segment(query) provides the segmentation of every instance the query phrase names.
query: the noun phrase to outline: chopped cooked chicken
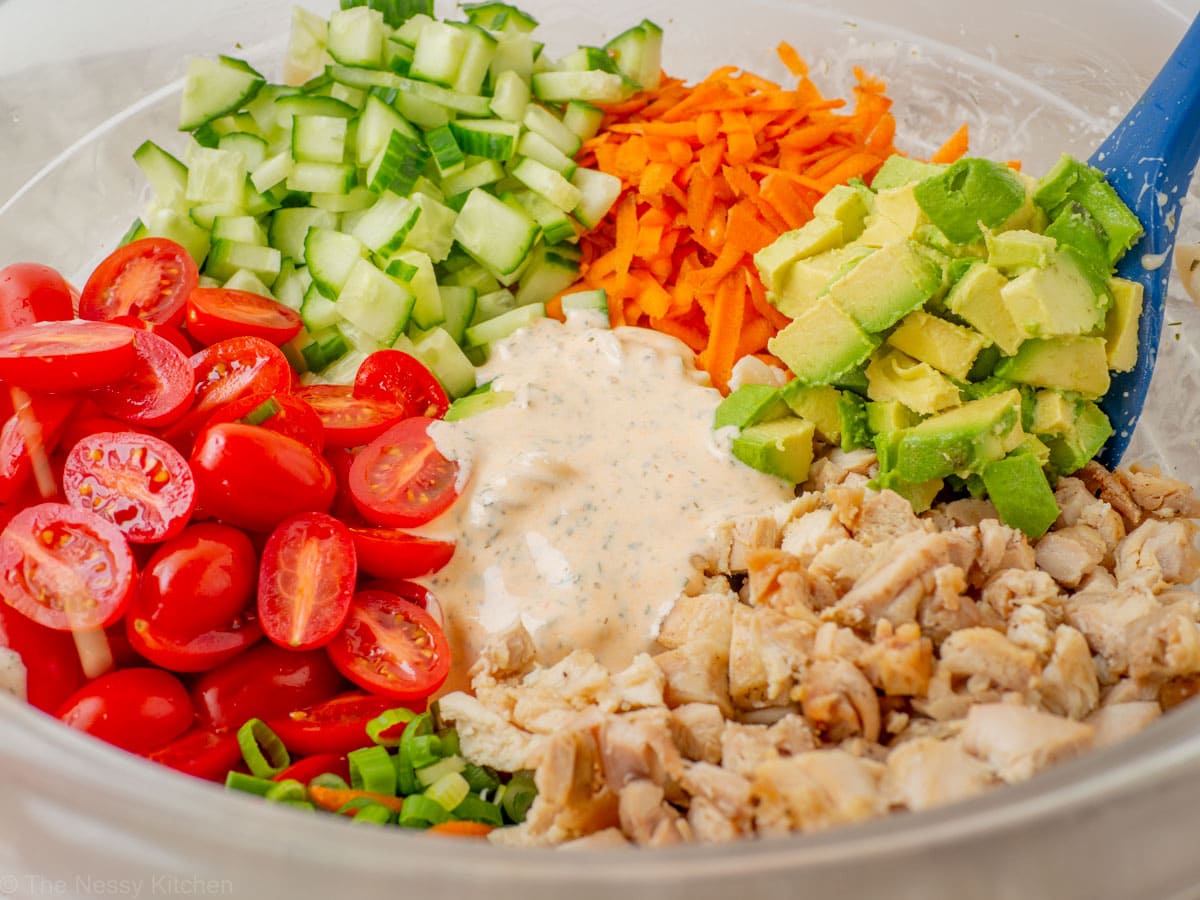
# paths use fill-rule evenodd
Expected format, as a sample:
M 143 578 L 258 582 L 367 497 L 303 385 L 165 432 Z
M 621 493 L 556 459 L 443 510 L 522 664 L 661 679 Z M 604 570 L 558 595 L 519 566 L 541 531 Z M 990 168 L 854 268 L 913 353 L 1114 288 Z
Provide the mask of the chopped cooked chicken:
M 994 519 L 985 519 L 978 524 L 980 543 L 980 552 L 972 571 L 972 582 L 977 585 L 985 582 L 992 574 L 1005 569 L 1033 570 L 1037 562 L 1036 553 L 1023 533 L 1007 526 Z
M 1151 519 L 1144 522 L 1131 532 L 1117 546 L 1115 552 L 1115 573 L 1118 583 L 1124 586 L 1141 586 L 1157 594 L 1175 584 L 1189 584 L 1200 577 L 1200 552 L 1195 545 L 1197 527 L 1190 519 L 1165 520 Z
M 746 571 L 748 556 L 754 550 L 777 547 L 779 543 L 778 524 L 773 516 L 754 515 L 735 519 L 724 526 L 718 536 L 716 559 L 718 570 L 725 572 L 737 573 Z
M 832 584 L 827 580 L 813 575 L 799 557 L 780 550 L 757 550 L 749 556 L 748 565 L 749 605 L 769 607 L 793 617 L 816 623 L 814 611 L 822 609 L 837 601 L 837 594 Z
M 647 779 L 665 788 L 678 781 L 683 771 L 682 757 L 672 737 L 666 715 L 659 722 L 645 718 L 636 719 L 629 716 L 611 716 L 605 719 L 599 730 L 601 766 L 608 789 L 618 794 L 626 784 L 639 779 Z
M 987 686 L 1006 691 L 1024 692 L 1033 688 L 1039 673 L 1036 654 L 1013 643 L 1001 632 L 986 627 L 973 627 L 956 631 L 948 636 L 939 649 L 940 658 L 939 667 L 951 675 L 970 680 L 978 679 Z
M 752 794 L 756 802 L 756 824 L 761 834 L 782 834 L 791 831 L 811 831 L 862 820 L 879 814 L 887 808 L 879 789 L 884 766 L 876 762 L 859 758 L 839 749 L 824 749 L 765 762 L 756 769 L 752 779 Z
M 850 482 L 864 482 L 878 462 L 874 451 L 862 449 L 847 451 L 835 449 L 833 451 L 817 460 L 811 466 L 808 480 L 805 484 L 805 489 L 817 492 L 825 492 L 828 488 Z
M 1025 706 L 1008 703 L 991 703 L 971 706 L 961 738 L 965 750 L 988 763 L 1000 778 L 1009 783 L 1022 781 L 1054 762 L 1079 753 L 1090 745 L 1094 730 L 1092 726 Z
M 732 625 L 731 618 L 738 597 L 730 591 L 706 592 L 696 595 L 680 595 L 672 609 L 661 623 L 656 638 L 658 643 L 665 648 L 674 649 L 696 641 L 708 641 L 727 656 Z
M 1095 711 L 1086 721 L 1094 728 L 1093 744 L 1096 748 L 1112 745 L 1142 730 L 1162 715 L 1162 709 L 1156 701 L 1136 701 L 1105 706 Z
M 894 629 L 889 622 L 881 621 L 877 625 L 873 644 L 862 652 L 858 664 L 874 687 L 887 696 L 920 696 L 926 694 L 933 669 L 933 649 L 931 640 L 923 636 L 919 627 L 911 622 Z
M 933 508 L 925 516 L 937 524 L 939 530 L 946 531 L 963 526 L 978 526 L 988 520 L 997 520 L 998 512 L 990 500 L 971 498 L 961 498 Z
M 815 659 L 808 667 L 801 690 L 802 704 L 805 718 L 816 733 L 831 742 L 837 742 L 860 735 L 870 742 L 878 739 L 881 727 L 881 718 L 879 702 L 874 688 L 860 669 L 846 659 Z
M 784 527 L 780 549 L 799 558 L 803 564 L 810 564 L 821 550 L 832 544 L 849 539 L 850 535 L 848 531 L 838 520 L 836 511 L 828 507 L 815 509 L 789 521 Z
M 1100 687 L 1087 641 L 1079 631 L 1067 625 L 1060 625 L 1055 632 L 1052 656 L 1042 673 L 1039 689 L 1042 704 L 1049 712 L 1075 719 L 1083 719 L 1097 707 L 1100 697 Z
M 941 740 L 930 737 L 919 737 L 899 744 L 888 756 L 882 782 L 882 793 L 890 805 L 917 811 L 964 799 L 979 793 L 996 782 L 995 776 L 986 764 L 965 752 L 958 740 Z
M 926 530 L 926 524 L 916 516 L 910 502 L 894 491 L 885 490 L 880 492 L 866 490 L 861 500 L 860 511 L 853 529 L 853 537 L 868 547 L 908 536 Z
M 753 607 L 740 604 L 734 610 L 728 669 L 728 686 L 734 706 L 741 709 L 775 706 L 789 701 L 798 674 L 802 672 L 810 653 L 816 627 L 810 622 L 789 616 L 767 607 Z
M 721 763 L 722 737 L 725 726 L 725 718 L 717 705 L 703 703 L 688 703 L 671 710 L 669 722 L 673 738 L 682 755 L 687 759 L 717 764 Z
M 490 766 L 502 771 L 516 771 L 536 766 L 540 760 L 545 740 L 543 736 L 531 734 L 519 728 L 466 692 L 455 692 L 444 696 L 439 700 L 439 714 L 443 720 L 453 723 L 456 728 L 464 755 L 478 764 Z
M 638 655 L 628 667 L 612 676 L 611 687 L 615 694 L 619 711 L 651 707 L 665 706 L 664 694 L 666 687 L 666 680 L 662 671 L 648 654 L 643 653 Z
M 1064 526 L 1086 525 L 1094 528 L 1104 540 L 1107 554 L 1111 554 L 1117 544 L 1126 534 L 1125 520 L 1109 503 L 1094 496 L 1085 484 L 1078 477 L 1061 478 L 1055 490 L 1055 497 L 1061 511 L 1057 525 Z
M 1128 469 L 1119 471 L 1113 474 L 1126 488 L 1135 503 L 1148 513 L 1161 518 L 1173 518 L 1180 517 L 1195 518 L 1200 517 L 1200 500 L 1189 485 L 1184 482 L 1163 475 L 1157 467 L 1144 468 L 1135 464 Z
M 1091 492 L 1110 505 L 1122 518 L 1127 528 L 1132 528 L 1141 523 L 1144 517 L 1144 511 L 1134 500 L 1125 483 L 1098 463 L 1092 460 L 1074 474 Z
M 663 789 L 651 781 L 635 781 L 626 786 L 620 795 L 619 808 L 620 825 L 624 834 L 636 844 L 652 847 L 668 846 L 688 842 L 692 836 L 689 824 L 673 806 L 665 801 Z
M 717 645 L 708 641 L 695 641 L 656 655 L 653 659 L 663 673 L 666 681 L 664 696 L 667 705 L 672 708 L 689 703 L 704 703 L 715 704 L 727 715 L 731 715 L 733 710 L 729 689 L 729 668 L 727 652 L 723 654 Z
M 1086 525 L 1073 525 L 1049 532 L 1040 539 L 1036 546 L 1036 565 L 1065 587 L 1075 587 L 1103 561 L 1108 551 L 1104 539 L 1097 530 Z
M 482 649 L 478 658 L 469 673 L 473 682 L 492 684 L 501 679 L 524 676 L 531 670 L 536 659 L 537 652 L 532 638 L 519 619 L 512 627 L 491 637 Z

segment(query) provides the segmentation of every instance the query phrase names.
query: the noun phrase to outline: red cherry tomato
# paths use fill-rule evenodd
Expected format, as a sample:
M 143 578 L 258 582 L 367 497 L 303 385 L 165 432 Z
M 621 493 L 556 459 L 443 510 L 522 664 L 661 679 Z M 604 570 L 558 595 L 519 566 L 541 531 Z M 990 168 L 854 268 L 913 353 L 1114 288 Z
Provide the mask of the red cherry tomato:
M 99 432 L 83 439 L 68 453 L 63 473 L 63 492 L 70 505 L 96 513 L 116 525 L 132 543 L 149 543 L 166 540 L 176 535 L 186 526 L 196 502 L 196 485 L 186 461 L 171 445 L 158 438 L 136 432 Z
M 0 379 L 32 390 L 63 392 L 97 387 L 124 377 L 132 368 L 136 358 L 133 342 L 135 331 L 112 323 L 71 320 L 66 321 L 40 322 L 0 332 Z
M 324 753 L 312 756 L 298 760 L 271 779 L 277 781 L 296 780 L 307 786 L 313 779 L 323 774 L 331 774 L 339 776 L 348 783 L 350 779 L 349 764 L 345 756 L 332 753 Z M 289 750 L 294 749 L 288 745 Z
M 31 263 L 15 263 L 0 269 L 0 331 L 41 321 L 66 320 L 74 317 L 71 286 L 58 272 L 47 266 Z
M 152 333 L 170 343 L 188 359 L 197 352 L 200 348 L 192 343 L 183 332 L 173 325 L 162 323 L 155 323 L 133 316 L 119 316 L 107 321 L 128 327 L 140 332 Z
M 221 288 L 196 288 L 189 295 L 186 307 L 186 326 L 189 334 L 202 343 L 207 345 L 231 338 L 246 335 L 261 338 L 277 345 L 285 343 L 297 335 L 304 326 L 298 312 L 274 300 L 251 292 Z
M 369 354 L 359 367 L 354 384 L 354 394 L 359 397 L 390 401 L 403 407 L 405 417 L 422 416 L 437 418 L 444 416 L 449 406 L 447 394 L 430 370 L 414 357 L 399 350 L 385 349 Z
M 335 697 L 318 704 L 273 719 L 268 723 L 289 750 L 298 755 L 323 754 L 344 754 L 372 743 L 366 732 L 366 724 L 386 711 L 403 705 L 390 698 L 356 692 Z M 387 731 L 387 737 L 399 737 L 402 727 Z M 415 712 L 423 712 L 425 703 L 414 704 Z
M 349 475 L 353 462 L 361 448 L 327 448 L 323 455 L 334 473 L 337 487 L 334 503 L 331 512 L 335 517 L 346 523 L 363 523 L 363 519 L 349 492 Z
M 268 638 L 281 646 L 297 649 L 310 649 L 328 644 L 341 628 L 348 613 L 357 578 L 354 545 L 347 527 L 338 520 L 324 513 L 301 513 L 282 522 L 274 529 L 263 550 L 260 565 L 257 600 L 258 617 Z
M 119 621 L 103 630 L 112 659 L 112 669 L 118 669 L 135 667 L 144 665 L 145 660 L 133 647 L 126 634 L 125 621 Z
M 128 432 L 145 433 L 139 428 L 119 419 L 104 415 L 86 415 L 80 405 L 63 426 L 59 440 L 59 445 L 71 449 L 82 440 L 95 434 L 105 432 Z
M 26 669 L 26 694 L 30 704 L 52 714 L 86 681 L 72 635 L 61 631 L 55 631 L 38 624 L 0 600 L 0 646 L 10 649 L 20 656 Z
M 84 319 L 108 320 L 121 316 L 131 315 L 159 324 L 178 324 L 183 318 L 185 301 L 198 282 L 198 273 L 195 263 L 185 249 L 172 241 L 160 238 L 147 238 L 137 240 L 117 249 L 100 263 L 88 279 L 79 300 L 79 316 Z
M 403 410 L 392 401 L 357 397 L 349 386 L 337 385 L 310 385 L 300 389 L 296 394 L 315 410 L 322 420 L 327 445 L 331 447 L 355 447 L 363 445 L 376 438 L 405 417 Z
M 77 406 L 76 398 L 64 395 L 29 393 L 29 403 L 19 412 L 11 414 L 0 427 L 0 503 L 12 502 L 30 482 L 33 474 L 33 463 L 29 447 L 40 445 L 46 454 L 54 452 Z
M 115 525 L 96 514 L 61 503 L 44 503 L 22 509 L 0 532 L 0 597 L 18 611 L 46 627 L 61 631 L 109 626 L 120 618 L 132 597 L 135 580 L 135 564 L 125 536 Z
M 102 676 L 80 689 L 65 702 L 56 714 L 64 723 L 131 752 L 145 754 L 165 746 L 186 732 L 193 725 L 194 713 L 187 691 L 177 678 L 161 670 L 146 668 L 122 669 Z
M 455 543 L 426 538 L 391 528 L 351 526 L 349 530 L 353 539 L 360 571 L 379 578 L 411 578 L 436 572 L 445 566 L 451 559 L 455 550 Z
M 243 757 L 235 733 L 219 733 L 196 728 L 188 732 L 181 737 L 147 755 L 150 760 L 189 775 L 210 781 L 223 782 L 229 771 L 237 766 Z
M 333 474 L 325 460 L 297 440 L 256 426 L 237 423 L 223 423 L 206 429 L 199 438 L 191 458 L 200 504 L 205 513 L 231 524 L 252 530 L 266 531 L 287 517 L 300 512 L 323 512 L 329 510 L 336 489 Z
M 394 595 L 381 591 L 360 591 L 355 597 L 345 627 L 326 650 L 340 673 L 359 686 L 371 692 L 403 701 L 421 700 L 431 695 L 446 681 L 450 666 L 450 648 L 441 627 L 425 610 Z
M 298 440 L 317 453 L 323 452 L 325 438 L 324 427 L 320 418 L 310 405 L 295 395 L 276 391 L 250 394 L 219 407 L 205 423 L 205 428 L 224 422 L 239 422 L 256 425 Z
M 130 371 L 122 378 L 92 391 L 90 395 L 103 412 L 134 424 L 155 428 L 169 424 L 182 416 L 191 404 L 194 387 L 194 376 L 188 357 L 169 341 L 150 331 L 136 333 L 134 344 L 136 359 Z
M 273 719 L 299 708 L 310 706 L 337 694 L 343 687 L 342 679 L 323 651 L 291 652 L 268 642 L 261 644 L 202 676 L 195 684 L 192 694 L 201 726 L 214 730 L 236 729 L 250 718 Z
M 143 658 L 170 671 L 187 673 L 208 671 L 222 665 L 255 645 L 262 637 L 262 631 L 257 621 L 248 617 L 238 617 L 225 626 L 190 635 L 183 635 L 156 628 L 146 619 L 136 616 L 132 612 L 125 617 L 126 636 L 132 648 Z
M 431 419 L 418 417 L 404 420 L 368 444 L 358 455 L 351 468 L 349 486 L 353 500 L 364 517 L 373 524 L 405 528 L 422 525 L 444 512 L 458 496 L 457 480 L 459 469 L 457 462 L 446 459 L 439 451 L 427 430 Z
M 395 595 L 424 609 L 438 602 L 429 588 L 417 582 L 400 579 L 370 579 L 362 583 L 361 591 L 381 591 Z
M 239 337 L 216 343 L 197 353 L 191 359 L 195 380 L 195 408 L 207 415 L 219 406 L 249 394 L 259 392 L 291 392 L 293 372 L 282 352 L 274 345 L 257 337 Z

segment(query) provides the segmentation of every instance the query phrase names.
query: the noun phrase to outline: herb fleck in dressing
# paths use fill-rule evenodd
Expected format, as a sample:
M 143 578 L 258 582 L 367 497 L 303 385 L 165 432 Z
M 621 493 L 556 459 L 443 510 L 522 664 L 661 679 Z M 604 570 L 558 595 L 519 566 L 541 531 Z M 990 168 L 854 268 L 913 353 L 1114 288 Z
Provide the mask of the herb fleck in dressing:
M 467 686 L 467 672 L 488 637 L 521 619 L 535 641 L 541 663 L 551 664 L 575 649 L 587 649 L 612 670 L 620 669 L 652 644 L 659 624 L 688 578 L 691 559 L 709 545 L 714 527 L 733 516 L 760 511 L 791 496 L 791 487 L 778 479 L 752 471 L 732 458 L 710 426 L 720 395 L 693 366 L 691 351 L 673 338 L 644 329 L 582 329 L 543 319 L 496 345 L 479 378 L 516 395 L 510 404 L 457 422 L 434 422 L 429 431 L 443 454 L 461 462 L 466 476 L 462 497 L 436 524 L 458 541 L 451 564 L 428 580 L 442 603 L 455 662 L 447 690 Z

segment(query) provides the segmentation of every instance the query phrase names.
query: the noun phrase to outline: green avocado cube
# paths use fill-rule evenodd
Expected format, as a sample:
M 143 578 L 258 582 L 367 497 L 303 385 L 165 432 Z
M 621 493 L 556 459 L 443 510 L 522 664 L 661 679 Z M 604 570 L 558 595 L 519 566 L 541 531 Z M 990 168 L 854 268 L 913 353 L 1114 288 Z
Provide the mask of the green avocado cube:
M 909 314 L 889 335 L 887 343 L 920 361 L 927 363 L 952 378 L 962 381 L 966 380 L 978 353 L 990 342 L 975 330 L 953 323 L 918 309 Z
M 943 172 L 920 181 L 914 188 L 914 197 L 924 213 L 952 242 L 966 244 L 982 237 L 981 227 L 995 229 L 1003 225 L 1020 209 L 1026 198 L 1026 186 L 1017 173 L 1007 166 L 990 160 L 974 158 L 965 158 L 957 161 Z
M 1094 403 L 1088 402 L 1083 405 L 1071 426 L 1062 437 L 1049 442 L 1049 462 L 1054 471 L 1064 475 L 1071 474 L 1086 465 L 1101 449 L 1114 432 L 1111 422 L 1102 410 Z
M 1032 452 L 1018 451 L 983 467 L 982 476 L 988 495 L 1004 523 L 1023 532 L 1032 539 L 1040 538 L 1057 519 L 1060 512 L 1052 489 L 1040 463 Z
M 1025 336 L 1002 301 L 1002 291 L 1008 283 L 1002 274 L 986 263 L 976 262 L 960 277 L 951 289 L 945 301 L 948 310 L 969 324 L 994 343 L 1004 354 L 1009 355 L 1016 353 Z
M 911 427 L 920 421 L 919 417 L 908 408 L 898 401 L 869 401 L 865 404 L 868 430 L 873 434 L 897 432 Z
M 827 384 L 862 363 L 878 345 L 878 339 L 866 333 L 855 319 L 827 296 L 819 300 L 768 341 L 768 350 L 779 359 L 805 384 Z
M 872 253 L 875 249 L 859 244 L 848 244 L 847 246 L 793 262 L 785 275 L 781 292 L 769 296 L 774 304 L 783 314 L 793 318 L 797 317 L 826 292 L 829 285 L 853 268 L 862 259 Z
M 875 355 L 867 366 L 868 398 L 874 401 L 896 400 L 916 413 L 923 415 L 931 415 L 948 408 L 958 405 L 961 401 L 960 391 L 956 385 L 927 363 L 919 362 L 896 349 L 890 348 Z
M 843 223 L 838 219 L 826 217 L 816 217 L 800 228 L 783 234 L 754 255 L 754 262 L 764 285 L 769 292 L 779 294 L 783 288 L 789 266 L 797 260 L 813 256 L 841 246 L 845 243 Z
M 1087 334 L 1102 328 L 1107 304 L 1107 293 L 1098 294 L 1083 269 L 1072 254 L 1059 249 L 1046 267 L 1029 270 L 1010 281 L 1001 289 L 1001 300 L 1019 329 L 1028 337 Z
M 840 420 L 841 439 L 840 448 L 846 451 L 863 448 L 870 448 L 874 443 L 868 427 L 865 403 L 861 397 L 849 391 L 839 393 L 837 400 L 837 407 Z
M 865 371 L 865 365 L 861 364 L 832 379 L 830 384 L 838 389 L 851 391 L 865 397 L 869 386 Z
M 1075 201 L 1087 210 L 1104 232 L 1109 267 L 1114 265 L 1142 233 L 1141 223 L 1098 170 L 1067 155 L 1063 155 L 1049 173 L 1039 181 L 1034 196 L 1035 202 L 1052 217 L 1056 217 L 1064 205 L 1070 201 Z
M 1077 412 L 1077 402 L 1059 391 L 1047 389 L 1037 391 L 1034 397 L 1034 410 L 1032 422 L 1029 430 L 1038 435 L 1053 437 L 1067 433 L 1073 426 Z
M 877 489 L 889 489 L 899 494 L 909 502 L 917 514 L 923 513 L 932 507 L 933 503 L 944 486 L 944 480 L 939 478 L 919 483 L 908 482 L 893 472 L 881 475 L 876 480 Z
M 915 183 L 881 190 L 875 197 L 874 207 L 865 221 L 865 228 L 857 240 L 869 246 L 878 247 L 915 237 L 922 227 L 931 224 L 917 202 L 914 195 Z
M 921 307 L 942 286 L 944 274 L 941 266 L 913 241 L 905 240 L 881 248 L 865 258 L 846 274 L 831 284 L 828 295 L 869 333 L 881 332 L 889 328 L 914 309 Z
M 713 429 L 731 426 L 741 429 L 764 422 L 790 415 L 790 411 L 780 394 L 780 390 L 774 386 L 762 384 L 746 384 L 734 391 L 724 398 L 715 411 Z
M 840 393 L 836 388 L 830 385 L 808 385 L 794 379 L 781 389 L 781 396 L 793 413 L 813 423 L 819 436 L 830 444 L 839 444 L 841 439 L 841 417 L 838 404 Z
M 941 173 L 948 167 L 944 164 L 926 162 L 909 158 L 899 154 L 893 154 L 886 159 L 873 178 L 871 184 L 872 190 L 879 191 L 904 186 Z
M 923 482 L 957 473 L 977 472 L 990 462 L 1001 458 L 1023 440 L 1024 432 L 1021 426 L 1021 395 L 1016 389 L 966 403 L 927 419 L 897 434 L 896 472 L 909 482 Z
M 985 236 L 987 251 L 987 263 L 1008 277 L 1012 277 L 1032 268 L 1042 268 L 1050 263 L 1057 246 L 1054 238 L 1023 229 L 997 233 L 987 232 Z
M 797 418 L 787 418 L 764 423 L 746 428 L 732 442 L 732 452 L 735 457 L 752 468 L 797 484 L 806 480 L 813 457 L 813 440 L 815 429 L 813 423 Z
M 1136 366 L 1138 350 L 1138 328 L 1143 302 L 1143 285 L 1139 282 L 1113 277 L 1108 283 L 1108 289 L 1113 298 L 1113 302 L 1108 312 L 1105 325 L 1106 351 L 1109 369 L 1118 372 L 1129 372 Z
M 813 206 L 814 217 L 823 217 L 835 219 L 842 223 L 844 239 L 847 243 L 854 240 L 863 232 L 864 220 L 868 213 L 868 208 L 863 192 L 848 185 L 838 185 L 833 188 Z
M 1056 338 L 1027 340 L 1015 356 L 1004 360 L 996 367 L 995 373 L 997 377 L 1037 387 L 1077 392 L 1091 398 L 1098 398 L 1107 392 L 1110 382 L 1104 338 L 1089 336 L 1065 336 Z
M 1103 229 L 1092 215 L 1079 203 L 1072 201 L 1066 204 L 1045 231 L 1045 236 L 1054 239 L 1058 245 L 1068 250 L 1080 267 L 1095 291 L 1102 291 L 1109 274 L 1107 240 Z

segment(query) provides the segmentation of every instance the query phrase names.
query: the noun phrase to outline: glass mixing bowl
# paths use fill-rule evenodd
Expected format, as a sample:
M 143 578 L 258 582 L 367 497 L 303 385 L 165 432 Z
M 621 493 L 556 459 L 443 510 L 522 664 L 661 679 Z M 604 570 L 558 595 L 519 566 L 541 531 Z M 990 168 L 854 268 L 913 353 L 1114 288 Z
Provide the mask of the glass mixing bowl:
M 914 898 L 1176 898 L 1200 896 L 1200 859 L 1192 838 L 1200 824 L 1200 704 L 1185 705 L 1130 741 L 1060 766 L 1024 785 L 930 813 L 902 816 L 813 836 L 649 853 L 516 851 L 352 825 L 335 817 L 305 817 L 180 776 L 69 731 L 51 719 L 0 695 L 0 896 L 197 896 L 390 898 L 415 891 L 445 896 L 466 892 L 497 898 L 594 898 L 863 897 Z M 975 153 L 1022 160 L 1030 173 L 1044 172 L 1063 151 L 1084 157 L 1136 98 L 1200 7 L 1198 0 L 1069 0 L 967 4 L 950 0 L 824 2 L 679 0 L 522 0 L 541 21 L 551 52 L 602 41 L 646 15 L 666 28 L 665 69 L 695 79 L 730 62 L 783 80 L 773 47 L 787 39 L 811 62 L 813 78 L 831 95 L 844 95 L 854 64 L 887 78 L 899 126 L 897 145 L 917 155 L 930 151 L 964 120 L 970 124 Z M 79 281 L 111 249 L 145 200 L 146 187 L 129 154 L 147 136 L 172 148 L 180 77 L 189 55 L 222 52 L 244 55 L 276 79 L 290 12 L 286 2 L 149 0 L 0 0 L 0 265 L 19 260 L 45 261 Z M 1155 462 L 1177 477 L 1199 484 L 1200 316 L 1175 283 L 1152 398 L 1127 459 Z M 1184 210 L 1181 239 L 1196 241 L 1200 232 L 1194 190 L 1192 207 Z M 307 3 L 326 14 L 331 4 Z

